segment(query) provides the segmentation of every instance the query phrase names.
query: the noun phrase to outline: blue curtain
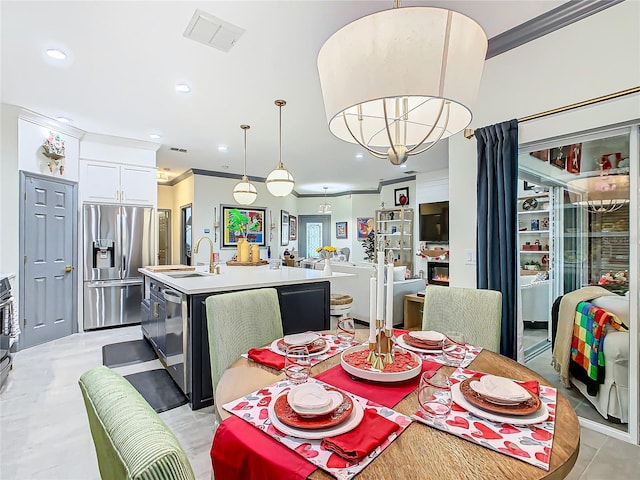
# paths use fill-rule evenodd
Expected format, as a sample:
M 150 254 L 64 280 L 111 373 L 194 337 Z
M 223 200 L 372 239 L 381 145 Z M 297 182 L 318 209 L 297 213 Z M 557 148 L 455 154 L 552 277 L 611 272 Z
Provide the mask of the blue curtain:
M 477 142 L 478 177 L 477 184 L 477 264 L 476 268 L 477 288 L 495 290 L 502 292 L 502 311 L 501 354 L 515 360 L 517 349 L 517 277 L 518 273 L 517 256 L 517 189 L 518 167 L 518 125 L 516 119 L 479 129 L 474 131 Z

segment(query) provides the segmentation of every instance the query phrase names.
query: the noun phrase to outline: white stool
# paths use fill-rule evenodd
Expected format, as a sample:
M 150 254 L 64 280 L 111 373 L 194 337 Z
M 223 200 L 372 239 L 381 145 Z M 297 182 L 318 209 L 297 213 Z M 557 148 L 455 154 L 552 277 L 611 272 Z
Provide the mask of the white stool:
M 353 299 L 350 295 L 342 294 L 331 294 L 330 303 L 330 315 L 337 317 L 346 317 L 350 312 Z

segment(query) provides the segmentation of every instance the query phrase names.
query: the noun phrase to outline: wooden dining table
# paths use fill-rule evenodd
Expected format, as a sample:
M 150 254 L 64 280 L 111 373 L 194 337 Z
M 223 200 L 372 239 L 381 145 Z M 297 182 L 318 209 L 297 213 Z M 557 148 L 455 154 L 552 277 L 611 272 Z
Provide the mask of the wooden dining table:
M 549 472 L 534 466 L 415 421 L 378 457 L 357 476 L 358 480 L 426 479 L 447 480 L 467 479 L 472 480 L 519 480 L 562 479 L 568 475 L 577 459 L 580 442 L 580 428 L 577 415 L 567 399 L 558 391 L 556 405 L 555 430 Z M 240 359 L 224 372 L 217 386 L 215 396 L 217 411 L 223 420 L 232 415 L 222 408 L 223 404 L 232 401 L 284 378 L 284 374 L 244 358 Z M 536 379 L 543 385 L 551 385 L 548 381 L 530 369 L 506 357 L 483 349 L 470 365 L 469 369 L 524 381 Z M 414 391 L 393 407 L 396 411 L 410 416 L 418 410 L 417 392 Z M 340 355 L 336 355 L 313 366 L 311 374 L 314 376 L 340 363 Z M 319 469 L 310 474 L 310 479 L 332 479 L 330 475 Z M 369 331 L 357 329 L 357 340 L 365 341 Z M 453 373 L 454 368 L 444 366 L 445 371 Z

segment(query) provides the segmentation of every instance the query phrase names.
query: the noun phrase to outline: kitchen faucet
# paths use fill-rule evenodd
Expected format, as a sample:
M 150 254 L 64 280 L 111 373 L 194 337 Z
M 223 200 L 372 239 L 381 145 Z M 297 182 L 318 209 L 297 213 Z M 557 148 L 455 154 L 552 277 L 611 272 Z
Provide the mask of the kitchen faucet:
M 213 260 L 214 255 L 213 254 L 214 247 L 213 243 L 210 238 L 206 236 L 202 236 L 197 240 L 193 251 L 194 255 L 198 253 L 200 244 L 201 241 L 206 239 L 209 243 L 210 247 L 210 252 L 209 259 L 210 257 L 209 272 L 212 273 L 216 273 L 215 269 L 216 265 Z

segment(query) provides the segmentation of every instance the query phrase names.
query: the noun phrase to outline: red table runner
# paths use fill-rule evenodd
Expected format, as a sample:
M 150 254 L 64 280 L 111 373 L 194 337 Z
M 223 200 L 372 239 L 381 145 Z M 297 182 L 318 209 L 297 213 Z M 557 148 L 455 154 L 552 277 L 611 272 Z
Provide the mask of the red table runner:
M 421 374 L 412 379 L 402 382 L 385 383 L 368 381 L 359 379 L 355 380 L 343 369 L 341 365 L 337 365 L 314 377 L 317 379 L 334 386 L 368 399 L 375 403 L 391 408 L 401 401 L 405 397 L 412 392 L 418 387 Z M 424 360 L 422 367 L 422 372 L 429 370 L 438 370 L 442 365 L 434 361 Z

